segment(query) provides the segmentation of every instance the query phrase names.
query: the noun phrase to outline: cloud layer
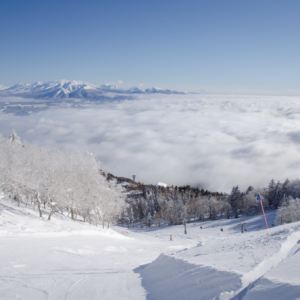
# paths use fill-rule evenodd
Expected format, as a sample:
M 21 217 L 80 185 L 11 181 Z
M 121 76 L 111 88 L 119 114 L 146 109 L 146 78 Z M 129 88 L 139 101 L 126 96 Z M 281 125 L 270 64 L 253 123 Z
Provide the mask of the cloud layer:
M 70 149 L 78 149 L 93 152 L 112 173 L 118 176 L 126 176 L 137 175 L 137 180 L 146 183 L 166 182 L 170 185 L 195 185 L 214 191 L 230 192 L 232 186 L 237 185 L 244 189 L 251 185 L 258 187 L 266 186 L 270 179 L 280 180 L 298 178 L 300 163 L 300 97 L 279 97 L 200 95 L 142 95 L 137 99 L 91 105 L 83 109 L 57 107 L 26 116 L 17 116 L 1 113 L 0 117 L 1 133 L 7 137 L 11 128 L 16 129 L 21 139 L 47 147 L 57 146 Z

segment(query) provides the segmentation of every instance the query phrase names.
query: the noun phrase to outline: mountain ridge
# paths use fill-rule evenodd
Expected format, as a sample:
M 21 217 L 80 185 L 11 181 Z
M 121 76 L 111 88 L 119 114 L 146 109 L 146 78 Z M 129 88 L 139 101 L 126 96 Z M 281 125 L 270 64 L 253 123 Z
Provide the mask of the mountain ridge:
M 44 83 L 38 81 L 32 84 L 24 83 L 26 84 L 20 83 L 7 88 L 7 87 L 0 85 L 0 97 L 16 97 L 40 99 L 65 99 L 69 98 L 86 99 L 94 99 L 101 98 L 108 93 L 132 95 L 135 94 L 155 94 L 159 93 L 164 94 L 186 94 L 187 92 L 174 91 L 167 89 L 152 88 L 142 89 L 135 87 L 127 89 L 121 89 L 115 85 L 99 84 L 92 84 L 79 81 L 57 80 Z

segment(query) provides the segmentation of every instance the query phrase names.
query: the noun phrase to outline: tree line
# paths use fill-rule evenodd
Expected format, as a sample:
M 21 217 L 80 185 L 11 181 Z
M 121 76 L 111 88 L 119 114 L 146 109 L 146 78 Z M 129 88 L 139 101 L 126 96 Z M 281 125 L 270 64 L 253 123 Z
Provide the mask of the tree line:
M 230 194 L 205 191 L 201 189 L 188 186 L 176 187 L 165 187 L 149 185 L 144 185 L 139 183 L 127 185 L 128 195 L 126 202 L 127 204 L 123 211 L 119 222 L 132 226 L 137 223 L 142 223 L 148 226 L 177 225 L 194 220 L 206 221 L 206 219 L 215 220 L 221 218 L 237 218 L 240 216 L 251 216 L 261 213 L 261 206 L 257 198 L 258 193 L 260 193 L 263 205 L 265 210 L 271 210 L 278 209 L 277 218 L 277 222 L 281 224 L 296 221 L 298 215 L 300 221 L 300 182 L 298 179 L 292 181 L 286 180 L 282 183 L 278 181 L 276 184 L 273 178 L 266 188 L 254 188 L 250 185 L 245 191 L 241 191 L 238 186 L 233 187 Z M 299 207 L 298 211 L 295 207 Z

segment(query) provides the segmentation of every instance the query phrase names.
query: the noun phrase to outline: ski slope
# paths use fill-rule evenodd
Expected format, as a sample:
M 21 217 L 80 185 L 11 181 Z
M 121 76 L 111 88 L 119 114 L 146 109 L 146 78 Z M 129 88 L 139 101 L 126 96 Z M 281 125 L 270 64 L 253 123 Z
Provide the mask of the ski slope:
M 267 218 L 270 226 L 270 230 L 265 230 L 263 215 L 245 218 L 247 232 L 241 235 L 239 223 L 241 219 L 219 220 L 187 224 L 187 234 L 184 234 L 183 225 L 149 229 L 113 227 L 112 229 L 104 229 L 81 222 L 72 220 L 61 214 L 54 215 L 52 221 L 47 221 L 47 211 L 42 220 L 31 207 L 26 208 L 23 202 L 20 207 L 2 195 L 0 202 L 1 213 L 0 218 L 0 299 L 144 299 L 300 299 L 299 257 L 300 253 L 300 222 L 279 226 L 271 226 L 274 222 L 275 212 L 267 212 Z M 172 234 L 173 241 L 169 241 Z

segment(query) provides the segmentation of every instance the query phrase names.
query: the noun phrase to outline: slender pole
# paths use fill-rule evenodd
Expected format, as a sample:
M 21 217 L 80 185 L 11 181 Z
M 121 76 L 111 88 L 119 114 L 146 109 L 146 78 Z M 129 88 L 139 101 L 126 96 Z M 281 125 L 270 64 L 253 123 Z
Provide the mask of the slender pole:
M 267 230 L 268 228 L 268 226 L 265 214 L 263 206 L 262 200 L 260 200 L 261 205 L 264 217 L 266 225 Z

